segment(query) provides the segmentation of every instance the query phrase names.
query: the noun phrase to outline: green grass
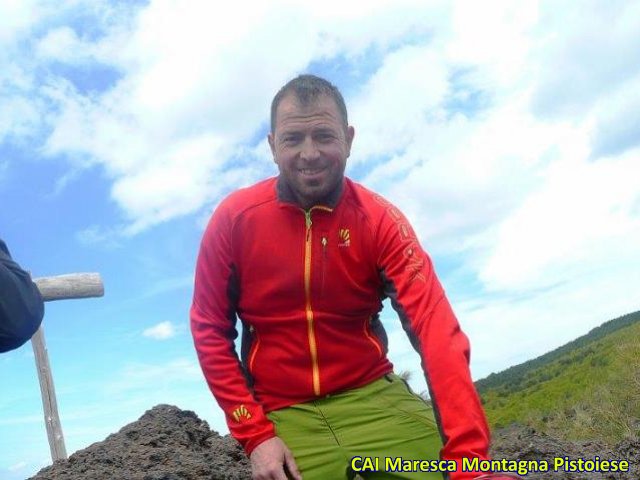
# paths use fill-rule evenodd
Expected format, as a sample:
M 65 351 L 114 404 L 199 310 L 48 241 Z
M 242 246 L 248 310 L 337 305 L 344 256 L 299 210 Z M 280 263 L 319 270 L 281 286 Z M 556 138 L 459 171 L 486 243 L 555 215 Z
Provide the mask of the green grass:
M 590 440 L 597 439 L 613 444 L 623 438 L 640 436 L 640 314 L 636 313 L 605 324 L 589 334 L 539 358 L 476 382 L 492 429 L 503 427 L 515 422 L 528 425 L 540 430 L 569 440 Z

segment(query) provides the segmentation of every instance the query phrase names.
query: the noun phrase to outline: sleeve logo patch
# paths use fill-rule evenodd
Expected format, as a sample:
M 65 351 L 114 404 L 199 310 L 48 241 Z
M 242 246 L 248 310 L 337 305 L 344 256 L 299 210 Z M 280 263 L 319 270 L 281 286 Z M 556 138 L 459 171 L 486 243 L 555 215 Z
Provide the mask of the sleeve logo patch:
M 235 409 L 232 413 L 233 418 L 237 421 L 235 422 L 241 423 L 251 418 L 251 414 L 244 405 L 240 405 L 239 407 Z

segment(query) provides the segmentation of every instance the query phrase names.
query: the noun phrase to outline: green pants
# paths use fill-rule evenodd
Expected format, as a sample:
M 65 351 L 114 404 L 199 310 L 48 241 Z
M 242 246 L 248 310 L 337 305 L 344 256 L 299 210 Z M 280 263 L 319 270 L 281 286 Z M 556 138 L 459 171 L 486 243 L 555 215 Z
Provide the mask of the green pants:
M 442 470 L 424 470 L 425 461 L 422 467 L 409 467 L 405 460 L 416 460 L 423 461 L 438 460 L 442 444 L 432 410 L 422 399 L 411 391 L 403 380 L 394 374 L 389 374 L 365 386 L 271 412 L 267 415 L 275 425 L 276 431 L 290 449 L 305 480 L 340 480 L 353 479 L 356 473 L 365 479 L 443 479 Z

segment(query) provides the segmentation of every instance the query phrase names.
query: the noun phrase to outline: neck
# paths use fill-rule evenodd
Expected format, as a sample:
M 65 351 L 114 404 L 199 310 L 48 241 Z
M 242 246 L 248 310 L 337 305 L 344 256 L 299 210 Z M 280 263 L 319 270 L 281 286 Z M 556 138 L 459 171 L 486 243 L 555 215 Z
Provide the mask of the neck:
M 322 198 L 309 200 L 311 199 L 298 196 L 283 179 L 280 175 L 277 181 L 277 195 L 279 200 L 285 202 L 295 204 L 304 210 L 308 210 L 313 207 L 320 205 L 334 208 L 340 200 L 344 187 L 345 182 L 344 177 L 335 188 L 327 195 Z

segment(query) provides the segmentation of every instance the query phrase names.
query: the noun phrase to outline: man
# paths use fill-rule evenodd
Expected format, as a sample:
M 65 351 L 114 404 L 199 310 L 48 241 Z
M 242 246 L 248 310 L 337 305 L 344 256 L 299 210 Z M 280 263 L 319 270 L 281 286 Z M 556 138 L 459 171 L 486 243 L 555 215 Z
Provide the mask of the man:
M 195 345 L 206 380 L 226 416 L 229 429 L 250 456 L 254 480 L 296 478 L 333 480 L 351 478 L 357 473 L 366 478 L 443 478 L 467 480 L 480 474 L 462 470 L 462 457 L 486 459 L 490 433 L 468 370 L 469 347 L 424 251 L 406 218 L 388 201 L 343 176 L 354 137 L 354 128 L 348 125 L 346 108 L 340 92 L 326 80 L 304 74 L 286 84 L 272 101 L 269 144 L 280 175 L 231 194 L 217 207 L 204 234 L 197 263 L 191 322 Z M 383 298 L 388 296 L 420 357 L 430 390 L 433 411 L 393 373 L 386 355 L 386 337 L 379 318 Z M 236 315 L 243 324 L 241 362 L 234 348 Z M 396 458 L 429 461 L 428 467 L 393 463 Z
M 0 352 L 4 352 L 18 348 L 31 338 L 41 323 L 44 312 L 44 306 L 42 298 L 38 289 L 31 279 L 28 273 L 23 270 L 12 259 L 5 243 L 0 238 Z

